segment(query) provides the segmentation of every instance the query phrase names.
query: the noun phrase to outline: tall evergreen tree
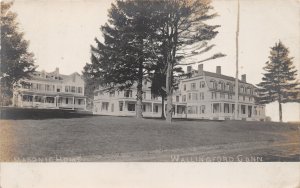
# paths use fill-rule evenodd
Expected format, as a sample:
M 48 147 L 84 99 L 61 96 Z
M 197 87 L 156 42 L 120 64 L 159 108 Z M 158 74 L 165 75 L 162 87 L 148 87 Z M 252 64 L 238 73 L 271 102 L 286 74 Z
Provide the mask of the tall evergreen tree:
M 292 61 L 293 57 L 289 57 L 289 51 L 287 47 L 280 41 L 274 45 L 271 49 L 269 59 L 266 63 L 264 70 L 262 82 L 258 83 L 260 96 L 259 95 L 258 101 L 262 104 L 267 104 L 278 100 L 279 108 L 279 119 L 282 123 L 282 103 L 293 102 L 300 102 L 298 96 L 299 98 L 299 89 L 296 87 L 299 86 L 299 82 L 296 80 L 297 72 Z
M 97 47 L 92 47 L 92 63 L 95 68 L 94 70 L 101 76 L 102 82 L 109 89 L 124 90 L 130 88 L 133 84 L 137 83 L 137 102 L 136 115 L 138 119 L 142 117 L 142 85 L 145 74 L 148 74 L 150 68 L 154 62 L 151 47 L 151 37 L 156 27 L 153 25 L 155 17 L 151 15 L 155 8 L 153 8 L 151 1 L 127 0 L 129 1 L 116 1 L 115 5 L 113 3 L 108 16 L 109 18 L 108 23 L 101 27 L 104 39 L 104 43 L 102 43 L 96 38 Z
M 5 2 L 1 1 L 1 59 L 0 72 L 1 86 L 0 90 L 1 98 L 1 105 L 6 105 L 10 104 L 13 91 L 13 85 L 21 79 L 30 77 L 30 74 L 35 71 L 34 61 L 32 53 L 28 52 L 28 48 L 29 42 L 23 39 L 24 34 L 19 31 L 18 23 L 16 21 L 17 14 L 11 11 L 10 9 L 13 4 L 12 2 Z
M 164 56 L 164 61 L 167 68 L 166 71 L 166 83 L 167 105 L 167 122 L 172 122 L 173 106 L 172 102 L 173 88 L 173 77 L 174 67 L 180 65 L 195 64 L 225 56 L 223 54 L 217 53 L 205 59 L 190 63 L 179 63 L 181 59 L 186 59 L 193 56 L 200 55 L 212 49 L 215 45 L 208 45 L 207 41 L 213 39 L 218 33 L 216 30 L 220 25 L 209 25 L 204 22 L 218 16 L 210 11 L 214 8 L 210 4 L 210 0 L 162 0 L 159 13 L 160 15 L 159 20 L 160 26 L 159 24 L 158 34 L 163 45 L 161 46 L 165 49 Z

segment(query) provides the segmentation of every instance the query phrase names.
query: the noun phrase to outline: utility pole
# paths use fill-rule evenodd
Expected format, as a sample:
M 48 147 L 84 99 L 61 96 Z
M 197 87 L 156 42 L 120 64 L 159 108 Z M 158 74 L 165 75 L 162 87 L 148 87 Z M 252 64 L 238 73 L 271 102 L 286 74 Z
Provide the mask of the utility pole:
M 238 61 L 239 55 L 238 57 L 239 51 L 239 29 L 240 13 L 240 1 L 238 0 L 237 15 L 237 21 L 236 38 L 236 70 L 235 87 L 235 120 L 239 119 L 238 118 L 238 105 L 239 97 L 238 93 L 239 91 L 238 78 L 239 74 L 238 67 Z

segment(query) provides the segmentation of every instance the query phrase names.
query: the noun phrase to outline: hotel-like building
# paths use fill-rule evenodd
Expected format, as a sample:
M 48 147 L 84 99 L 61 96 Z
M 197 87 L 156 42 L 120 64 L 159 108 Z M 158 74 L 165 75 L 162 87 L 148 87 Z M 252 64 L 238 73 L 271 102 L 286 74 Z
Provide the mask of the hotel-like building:
M 215 73 L 202 70 L 204 69 L 202 64 L 198 66 L 198 70 L 193 70 L 191 66 L 187 66 L 187 72 L 191 76 L 179 79 L 179 88 L 173 92 L 173 103 L 174 111 L 173 118 L 210 119 L 221 120 L 234 119 L 235 105 L 235 78 L 221 74 L 221 67 L 217 66 Z M 121 116 L 135 116 L 136 96 L 136 84 L 131 89 L 124 91 L 117 91 L 105 92 L 105 88 L 101 88 L 95 91 L 94 100 L 94 106 L 93 113 L 95 114 Z M 265 106 L 257 104 L 255 100 L 258 93 L 255 86 L 246 82 L 246 75 L 242 75 L 242 77 L 239 81 L 238 120 L 261 121 L 265 120 Z M 143 117 L 161 117 L 161 111 L 167 107 L 162 108 L 162 102 L 160 97 L 155 98 L 151 95 L 150 82 L 145 81 L 143 84 Z
M 30 79 L 24 79 L 14 86 L 13 99 L 13 106 L 27 108 L 33 108 L 56 109 L 65 109 L 82 110 L 86 110 L 86 98 L 84 95 L 84 82 L 82 78 L 78 73 L 74 73 L 70 75 L 64 75 L 59 73 L 59 69 L 57 67 L 56 70 L 52 72 L 48 73 L 44 71 L 38 72 L 33 73 Z

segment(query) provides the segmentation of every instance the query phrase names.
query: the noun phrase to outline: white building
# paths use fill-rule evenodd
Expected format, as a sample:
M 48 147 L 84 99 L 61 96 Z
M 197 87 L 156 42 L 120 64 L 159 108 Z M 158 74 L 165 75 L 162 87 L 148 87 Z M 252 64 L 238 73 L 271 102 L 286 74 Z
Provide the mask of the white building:
M 125 116 L 136 116 L 136 98 L 137 90 L 135 84 L 131 89 L 124 91 L 116 91 L 106 92 L 104 88 L 100 88 L 94 92 L 94 102 L 93 113 L 96 114 L 106 115 Z M 162 112 L 161 103 L 161 97 L 154 98 L 151 94 L 151 90 L 150 89 L 151 83 L 147 81 L 144 81 L 143 86 L 143 117 L 160 117 Z
M 57 67 L 54 72 L 47 73 L 44 71 L 39 72 L 35 72 L 30 79 L 26 79 L 22 80 L 14 86 L 13 101 L 13 106 L 27 108 L 38 108 L 67 109 L 86 110 L 86 98 L 84 95 L 84 81 L 78 73 L 74 73 L 70 75 L 64 75 L 59 73 L 59 69 Z
M 203 69 L 203 65 L 199 65 L 197 70 L 193 70 L 189 65 L 187 71 L 191 75 L 187 78 L 183 78 L 179 80 L 179 89 L 174 91 L 173 98 L 174 112 L 173 117 L 176 118 L 213 119 L 220 120 L 230 119 L 234 119 L 235 97 L 235 78 L 227 76 L 221 74 L 221 67 L 217 66 L 216 73 L 204 71 Z M 135 116 L 136 94 L 136 85 L 129 90 L 125 91 L 105 92 L 105 87 L 95 91 L 94 102 L 94 114 L 122 116 Z M 238 119 L 242 120 L 257 121 L 265 119 L 265 106 L 254 103 L 257 95 L 256 86 L 246 82 L 246 75 L 242 75 L 242 79 L 239 82 L 239 92 L 238 115 Z M 152 97 L 150 87 L 152 83 L 145 82 L 143 86 L 143 113 L 144 117 L 160 117 L 162 108 L 161 102 L 161 98 L 156 98 Z

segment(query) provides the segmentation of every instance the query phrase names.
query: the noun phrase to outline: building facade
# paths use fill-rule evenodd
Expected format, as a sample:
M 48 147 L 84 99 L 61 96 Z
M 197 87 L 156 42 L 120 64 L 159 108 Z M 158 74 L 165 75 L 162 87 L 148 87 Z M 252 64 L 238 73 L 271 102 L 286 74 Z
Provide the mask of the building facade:
M 136 96 L 137 92 L 136 85 L 133 85 L 130 89 L 123 91 L 114 91 L 106 92 L 104 88 L 100 88 L 94 92 L 94 99 L 93 114 L 105 115 L 126 116 L 136 116 Z M 150 87 L 151 83 L 147 81 L 144 81 L 143 86 L 143 117 L 160 117 L 162 112 L 162 101 L 160 97 L 154 97 L 151 93 Z
M 13 95 L 13 106 L 27 108 L 34 108 L 57 109 L 86 110 L 86 98 L 84 95 L 84 81 L 78 73 L 74 73 L 70 75 L 64 75 L 59 73 L 59 69 L 57 67 L 56 70 L 52 72 L 48 73 L 44 71 L 38 72 L 33 73 L 30 79 L 26 79 L 22 80 L 17 84 L 15 85 Z
M 187 68 L 187 72 L 191 76 L 179 79 L 179 86 L 177 90 L 173 92 L 173 118 L 180 118 L 207 119 L 216 120 L 225 120 L 234 119 L 235 107 L 235 78 L 221 74 L 221 67 L 217 66 L 215 73 L 206 71 L 203 70 L 203 65 L 199 65 L 197 70 L 193 70 L 189 65 Z M 95 91 L 94 102 L 94 114 L 122 116 L 135 116 L 136 94 L 136 86 L 133 86 L 130 90 L 124 91 L 117 91 L 105 92 L 105 87 Z M 246 75 L 242 75 L 239 85 L 238 120 L 257 121 L 261 121 L 265 120 L 265 106 L 263 105 L 256 104 L 255 99 L 258 93 L 255 86 L 246 82 Z M 160 97 L 156 98 L 152 97 L 150 88 L 151 83 L 145 81 L 143 85 L 143 115 L 146 117 L 161 117 L 161 111 L 166 109 L 166 105 L 162 109 L 162 102 Z

